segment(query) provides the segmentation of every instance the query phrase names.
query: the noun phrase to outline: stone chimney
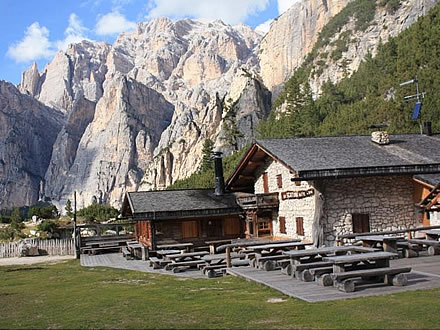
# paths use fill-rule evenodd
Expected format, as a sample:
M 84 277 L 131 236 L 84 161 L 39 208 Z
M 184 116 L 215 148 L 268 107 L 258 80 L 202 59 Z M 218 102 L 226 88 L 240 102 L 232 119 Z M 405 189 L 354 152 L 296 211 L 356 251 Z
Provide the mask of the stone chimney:
M 223 170 L 222 157 L 222 152 L 213 152 L 214 167 L 215 173 L 215 195 L 220 196 L 224 194 L 225 192 L 225 186 Z
M 372 132 L 371 137 L 372 142 L 376 143 L 380 145 L 386 145 L 390 143 L 388 132 L 384 131 L 374 131 L 376 132 Z

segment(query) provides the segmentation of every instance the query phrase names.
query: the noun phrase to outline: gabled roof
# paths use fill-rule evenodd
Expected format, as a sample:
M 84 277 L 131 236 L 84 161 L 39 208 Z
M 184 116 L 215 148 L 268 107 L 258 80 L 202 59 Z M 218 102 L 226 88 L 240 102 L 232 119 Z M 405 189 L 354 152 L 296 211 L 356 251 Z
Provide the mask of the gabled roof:
M 435 186 L 440 184 L 440 173 L 436 173 L 438 174 L 428 174 L 416 175 L 415 178 L 425 183 L 433 188 Z
M 440 135 L 430 136 L 411 134 L 389 136 L 391 141 L 389 145 L 380 145 L 372 142 L 370 136 L 350 136 L 303 138 L 271 139 L 257 140 L 247 152 L 233 174 L 227 181 L 229 187 L 234 186 L 239 180 L 240 176 L 249 176 L 249 172 L 244 171 L 248 164 L 256 159 L 261 162 L 264 158 L 261 153 L 278 161 L 289 169 L 298 180 L 310 180 L 319 178 L 340 177 L 352 177 L 364 175 L 407 174 L 440 173 Z
M 130 192 L 126 194 L 123 207 L 123 216 L 131 216 L 134 218 L 139 218 L 153 220 L 160 220 L 202 216 L 217 215 L 240 214 L 241 210 L 236 201 L 236 194 L 225 194 L 217 197 L 212 189 L 201 189 L 199 190 L 177 190 L 161 191 L 139 192 Z

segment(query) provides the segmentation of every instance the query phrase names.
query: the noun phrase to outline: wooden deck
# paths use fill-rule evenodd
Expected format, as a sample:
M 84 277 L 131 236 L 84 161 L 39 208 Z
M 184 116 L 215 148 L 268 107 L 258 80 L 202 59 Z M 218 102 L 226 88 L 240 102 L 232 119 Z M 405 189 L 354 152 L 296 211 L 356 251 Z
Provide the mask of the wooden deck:
M 252 281 L 268 286 L 289 296 L 309 302 L 315 302 L 381 295 L 391 294 L 411 290 L 440 288 L 440 256 L 434 256 L 432 257 L 424 256 L 416 258 L 393 260 L 391 262 L 391 266 L 408 266 L 412 267 L 412 272 L 408 274 L 408 285 L 403 287 L 388 286 L 379 283 L 375 284 L 367 283 L 366 284 L 356 285 L 356 291 L 352 293 L 344 293 L 332 287 L 326 287 L 320 286 L 314 282 L 303 282 L 284 275 L 279 271 L 272 271 L 268 272 L 250 267 L 242 268 L 228 269 L 227 272 L 232 275 L 239 276 Z
M 175 274 L 172 273 L 163 269 L 154 269 L 148 265 L 149 263 L 145 261 L 139 260 L 126 260 L 122 255 L 122 253 L 105 253 L 107 254 L 89 255 L 81 254 L 81 266 L 88 267 L 109 267 L 113 268 L 131 270 L 152 273 L 168 275 L 172 275 L 181 277 L 194 278 L 207 278 L 198 270 L 193 270 Z

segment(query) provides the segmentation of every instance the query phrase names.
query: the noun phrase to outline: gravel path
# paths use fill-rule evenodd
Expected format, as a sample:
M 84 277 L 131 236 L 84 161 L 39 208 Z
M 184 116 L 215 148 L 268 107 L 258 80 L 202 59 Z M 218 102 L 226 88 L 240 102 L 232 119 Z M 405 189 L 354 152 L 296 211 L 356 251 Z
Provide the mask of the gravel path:
M 40 263 L 54 263 L 67 260 L 71 260 L 74 259 L 74 256 L 36 256 L 34 257 L 23 257 L 17 258 L 19 257 L 11 258 L 0 258 L 0 266 L 21 265 L 28 265 Z

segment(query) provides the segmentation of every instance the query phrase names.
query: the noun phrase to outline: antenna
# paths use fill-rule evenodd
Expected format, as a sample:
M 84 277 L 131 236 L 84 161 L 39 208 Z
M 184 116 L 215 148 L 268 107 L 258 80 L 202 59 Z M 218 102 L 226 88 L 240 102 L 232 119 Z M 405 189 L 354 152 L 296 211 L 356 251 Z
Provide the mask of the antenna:
M 417 101 L 414 107 L 413 112 L 411 119 L 414 121 L 419 120 L 420 132 L 422 135 L 423 133 L 423 128 L 421 120 L 421 111 L 423 102 L 422 101 L 424 98 L 426 93 L 424 92 L 420 92 L 419 85 L 419 81 L 417 75 L 416 75 L 414 79 L 404 82 L 400 84 L 400 87 L 406 86 L 412 84 L 416 84 L 416 94 L 411 95 L 407 96 L 404 97 L 404 101 L 407 102 L 415 100 Z

